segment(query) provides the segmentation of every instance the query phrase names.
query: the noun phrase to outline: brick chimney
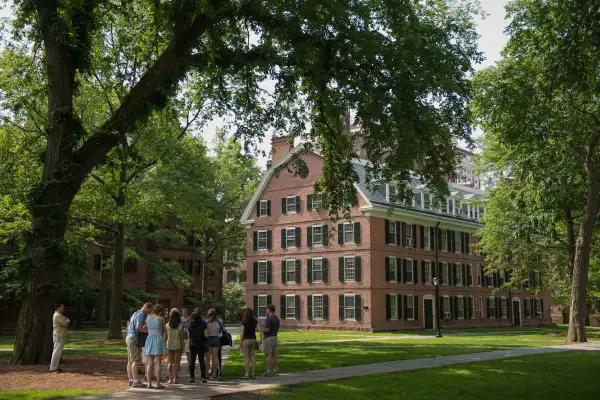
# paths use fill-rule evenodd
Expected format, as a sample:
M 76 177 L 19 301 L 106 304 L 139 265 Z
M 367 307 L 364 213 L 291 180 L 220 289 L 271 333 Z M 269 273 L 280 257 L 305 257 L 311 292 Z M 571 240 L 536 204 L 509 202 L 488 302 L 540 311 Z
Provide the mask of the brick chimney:
M 281 136 L 279 137 L 273 137 L 271 140 L 272 149 L 271 152 L 271 165 L 274 165 L 287 154 L 290 152 L 293 147 L 293 136 Z

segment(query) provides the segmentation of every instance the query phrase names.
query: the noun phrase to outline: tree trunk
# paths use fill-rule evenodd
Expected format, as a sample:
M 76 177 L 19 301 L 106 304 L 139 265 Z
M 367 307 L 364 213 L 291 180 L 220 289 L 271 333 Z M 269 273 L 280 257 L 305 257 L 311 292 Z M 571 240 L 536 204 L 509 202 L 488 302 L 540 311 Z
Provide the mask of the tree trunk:
M 567 206 L 565 209 L 565 218 L 567 230 L 567 242 L 569 257 L 569 278 L 572 282 L 573 276 L 573 271 L 575 256 L 575 249 L 576 241 L 574 229 L 574 221 L 572 216 L 571 209 Z
M 123 278 L 124 274 L 125 231 L 125 224 L 121 221 L 118 225 L 115 247 L 113 273 L 113 280 L 111 300 L 111 305 L 109 329 L 106 339 L 122 339 L 121 325 L 122 311 L 122 301 L 124 286 Z M 126 201 L 124 187 L 126 180 L 126 175 L 127 169 L 124 161 L 122 160 L 120 179 L 121 184 L 119 188 L 119 192 L 117 198 L 117 214 L 124 205 Z
M 595 146 L 591 146 L 586 153 L 585 166 L 589 181 L 587 200 L 585 212 L 580 227 L 575 247 L 575 256 L 573 266 L 573 272 L 569 326 L 567 340 L 569 342 L 586 342 L 585 329 L 588 270 L 592 237 L 594 229 L 600 209 L 600 178 L 596 169 L 596 161 L 594 156 Z

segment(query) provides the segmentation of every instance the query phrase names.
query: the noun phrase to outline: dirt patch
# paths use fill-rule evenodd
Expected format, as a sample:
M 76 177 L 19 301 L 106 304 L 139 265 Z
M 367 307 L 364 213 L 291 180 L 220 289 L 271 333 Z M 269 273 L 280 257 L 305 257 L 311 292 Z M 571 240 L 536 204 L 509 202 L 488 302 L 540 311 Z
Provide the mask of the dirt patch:
M 70 344 L 83 345 L 111 345 L 120 346 L 125 345 L 125 340 L 123 339 L 95 339 L 93 340 L 89 340 L 73 342 Z
M 57 374 L 48 372 L 48 365 L 10 365 L 8 359 L 0 359 L 0 390 L 26 390 L 77 389 L 100 390 L 108 392 L 115 392 L 127 390 L 127 382 L 126 367 L 127 357 L 119 355 L 104 355 L 100 356 L 94 355 L 68 355 L 63 355 L 61 366 L 64 372 Z

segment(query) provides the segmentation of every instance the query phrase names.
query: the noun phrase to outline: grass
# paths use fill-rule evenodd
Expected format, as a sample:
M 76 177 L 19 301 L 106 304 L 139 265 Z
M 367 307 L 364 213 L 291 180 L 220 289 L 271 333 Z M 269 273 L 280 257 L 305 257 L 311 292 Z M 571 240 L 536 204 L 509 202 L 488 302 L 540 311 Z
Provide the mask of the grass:
M 52 400 L 76 397 L 84 396 L 99 395 L 104 394 L 105 392 L 94 390 L 85 390 L 63 389 L 58 390 L 21 390 L 0 392 L 0 398 L 4 400 Z
M 294 344 L 282 345 L 278 348 L 279 358 L 279 370 L 287 372 L 294 372 L 375 363 L 380 362 L 472 353 L 496 350 L 490 347 L 467 347 L 463 345 L 433 346 L 423 346 L 419 344 L 411 344 L 407 346 L 398 343 L 356 342 L 346 342 L 344 343 L 305 344 Z M 237 350 L 231 350 L 226 366 L 223 371 L 223 379 L 234 379 L 242 377 L 245 373 L 244 359 Z M 266 371 L 266 357 L 262 354 L 257 354 L 256 361 L 256 375 Z
M 496 361 L 472 363 L 407 372 L 384 374 L 340 380 L 280 387 L 261 393 L 261 399 L 276 400 L 300 400 L 318 398 L 352 400 L 393 399 L 400 396 L 414 400 L 450 400 L 467 399 L 490 400 L 556 400 L 594 398 L 598 398 L 597 372 L 600 368 L 600 358 L 595 351 L 573 351 L 550 354 L 519 357 Z
M 80 343 L 82 342 L 92 340 L 98 340 L 105 339 L 108 331 L 69 331 L 67 341 L 65 348 L 70 348 L 74 349 L 81 348 L 88 348 L 107 349 L 121 347 L 126 351 L 125 345 L 115 344 L 98 344 Z M 13 333 L 8 334 L 0 334 L 0 350 L 14 349 L 13 348 L 15 337 Z M 126 335 L 126 331 L 122 331 L 123 337 L 124 339 Z

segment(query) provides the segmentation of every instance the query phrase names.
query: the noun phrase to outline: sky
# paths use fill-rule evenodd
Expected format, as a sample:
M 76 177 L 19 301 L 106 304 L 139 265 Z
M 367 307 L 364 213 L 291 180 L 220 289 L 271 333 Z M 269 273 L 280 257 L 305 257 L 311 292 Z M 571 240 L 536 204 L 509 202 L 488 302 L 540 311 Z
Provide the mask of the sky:
M 504 7 L 510 0 L 480 0 L 481 5 L 487 16 L 483 19 L 478 19 L 478 32 L 480 36 L 480 48 L 483 52 L 486 59 L 483 63 L 475 66 L 477 70 L 492 65 L 500 59 L 500 53 L 509 38 L 504 33 L 506 25 Z M 214 139 L 216 128 L 223 125 L 224 121 L 220 119 L 216 119 L 206 124 L 201 134 L 207 144 L 210 145 Z M 259 149 L 263 150 L 268 155 L 270 148 L 270 140 L 271 134 L 270 132 L 265 135 L 263 142 L 259 145 Z M 0 11 L 0 17 L 4 17 L 10 15 L 10 9 L 5 8 Z M 259 166 L 264 167 L 266 163 L 266 157 L 259 156 Z M 478 136 L 481 133 L 476 131 L 474 136 Z

